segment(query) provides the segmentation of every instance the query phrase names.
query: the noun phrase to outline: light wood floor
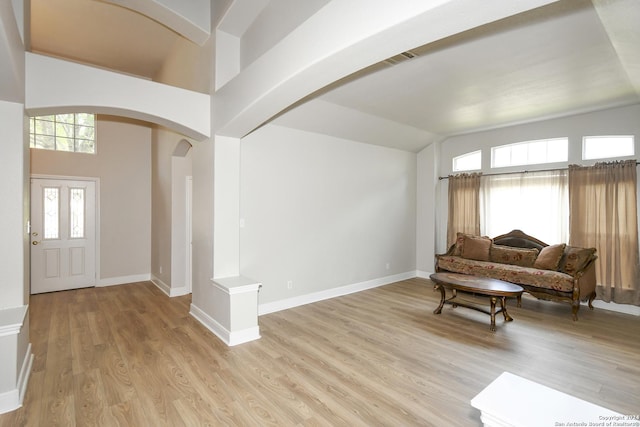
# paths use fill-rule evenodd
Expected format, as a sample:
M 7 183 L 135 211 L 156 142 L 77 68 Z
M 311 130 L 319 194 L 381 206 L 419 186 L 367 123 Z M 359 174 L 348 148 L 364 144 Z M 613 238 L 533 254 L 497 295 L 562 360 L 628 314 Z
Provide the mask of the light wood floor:
M 432 313 L 439 299 L 429 280 L 415 279 L 259 317 L 262 339 L 230 349 L 188 315 L 190 296 L 169 299 L 150 282 L 37 295 L 30 299 L 30 335 L 35 359 L 23 408 L 0 417 L 0 426 L 196 426 L 200 425 L 279 426 L 480 426 L 479 414 L 468 401 L 505 370 L 625 414 L 640 414 L 640 317 L 599 310 L 580 310 L 580 320 L 573 323 L 569 305 L 524 299 L 522 309 L 510 302 L 509 311 L 515 320 L 506 324 L 499 315 L 495 334 L 490 332 L 488 315 L 447 305 L 440 316 Z

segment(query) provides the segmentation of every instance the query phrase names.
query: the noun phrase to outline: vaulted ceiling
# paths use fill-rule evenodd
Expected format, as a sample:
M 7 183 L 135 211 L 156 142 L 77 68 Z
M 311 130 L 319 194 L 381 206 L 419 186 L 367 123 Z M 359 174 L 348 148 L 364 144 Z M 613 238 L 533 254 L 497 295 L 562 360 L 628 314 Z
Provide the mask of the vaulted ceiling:
M 568 0 L 559 2 L 458 34 L 425 46 L 417 46 L 406 54 L 367 68 L 308 97 L 274 119 L 275 123 L 340 137 L 417 152 L 430 142 L 453 135 L 640 102 L 640 14 L 640 2 L 636 0 Z M 153 79 L 180 35 L 147 17 L 107 2 L 88 0 L 32 0 L 31 46 L 33 50 Z

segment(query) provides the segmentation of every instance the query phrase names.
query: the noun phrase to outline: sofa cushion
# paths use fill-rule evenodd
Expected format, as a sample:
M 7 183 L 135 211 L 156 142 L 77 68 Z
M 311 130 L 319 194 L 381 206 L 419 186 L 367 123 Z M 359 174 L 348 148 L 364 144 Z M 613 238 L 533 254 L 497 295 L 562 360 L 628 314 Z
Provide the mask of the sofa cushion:
M 462 250 L 461 257 L 468 259 L 485 261 L 489 261 L 490 257 L 490 250 L 492 242 L 491 238 L 469 235 L 464 235 L 464 241 L 462 245 Z
M 562 243 L 562 244 L 551 245 L 543 248 L 540 252 L 533 266 L 536 268 L 557 271 L 561 259 L 563 255 L 566 244 Z
M 567 245 L 564 250 L 564 252 L 559 265 L 558 270 L 568 274 L 574 275 L 586 266 L 586 265 L 592 258 L 596 252 L 596 248 L 580 248 Z
M 565 273 L 560 272 L 513 265 L 467 259 L 457 256 L 449 256 L 438 256 L 438 268 L 452 272 L 472 275 L 497 279 L 517 284 L 530 286 L 564 292 L 571 292 L 573 289 L 574 281 L 573 277 Z
M 538 249 L 533 249 L 519 248 L 492 244 L 490 252 L 490 261 L 506 264 L 517 265 L 527 267 L 532 267 L 539 253 Z

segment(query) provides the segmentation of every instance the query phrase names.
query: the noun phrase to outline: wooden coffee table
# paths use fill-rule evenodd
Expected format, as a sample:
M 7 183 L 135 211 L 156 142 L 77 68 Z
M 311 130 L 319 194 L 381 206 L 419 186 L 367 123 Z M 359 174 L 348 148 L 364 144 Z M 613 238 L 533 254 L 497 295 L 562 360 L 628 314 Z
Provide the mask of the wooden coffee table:
M 495 332 L 495 314 L 502 312 L 506 322 L 514 320 L 509 315 L 506 308 L 506 297 L 513 297 L 520 298 L 524 290 L 522 286 L 500 280 L 455 273 L 442 272 L 429 275 L 431 279 L 434 283 L 434 290 L 439 289 L 441 294 L 441 300 L 439 305 L 433 313 L 440 314 L 445 303 L 454 305 L 452 307 L 461 306 L 483 312 L 491 316 L 491 323 L 490 330 Z M 458 299 L 457 291 L 490 297 L 490 310 L 478 305 Z M 447 299 L 446 296 L 445 288 L 452 290 L 452 296 Z M 496 303 L 499 299 L 501 308 L 496 311 Z

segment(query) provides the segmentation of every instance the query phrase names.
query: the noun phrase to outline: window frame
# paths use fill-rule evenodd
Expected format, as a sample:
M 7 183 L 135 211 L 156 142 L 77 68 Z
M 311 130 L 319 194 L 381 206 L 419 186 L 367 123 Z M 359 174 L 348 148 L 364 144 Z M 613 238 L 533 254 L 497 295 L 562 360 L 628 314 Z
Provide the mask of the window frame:
M 588 135 L 582 137 L 581 156 L 582 160 L 589 161 L 593 161 L 603 159 L 618 159 L 627 158 L 635 156 L 635 135 Z M 618 154 L 602 157 L 586 157 L 586 144 L 588 139 L 610 139 L 612 138 L 630 138 L 631 145 L 630 145 L 632 153 L 628 154 Z
M 482 169 L 482 150 L 480 149 L 474 151 L 465 153 L 458 156 L 453 157 L 452 162 L 452 172 L 459 172 L 476 171 Z M 477 168 L 461 169 L 456 169 L 456 160 L 474 156 L 475 155 L 479 155 L 479 164 Z
M 29 117 L 29 148 L 72 153 L 89 154 L 93 155 L 97 154 L 97 115 L 93 113 L 63 113 Z M 48 122 L 52 133 L 40 133 L 36 132 L 36 121 Z M 37 136 L 52 138 L 53 144 L 52 148 L 40 145 L 38 147 Z M 79 128 L 88 128 L 92 129 L 92 138 L 88 138 L 78 134 Z M 72 136 L 58 134 L 60 127 L 71 127 L 73 134 Z M 79 119 L 79 115 L 93 116 L 93 125 L 88 125 L 83 121 Z M 79 150 L 80 144 L 89 143 L 93 147 L 92 151 L 83 150 Z M 67 147 L 71 146 L 71 150 L 58 148 L 63 146 L 61 139 L 69 140 Z M 61 116 L 68 116 L 73 115 L 73 122 L 64 120 Z
M 491 169 L 506 168 L 522 166 L 537 165 L 560 163 L 566 163 L 569 159 L 569 137 L 554 137 L 552 138 L 544 138 L 540 139 L 523 141 L 500 145 L 491 147 Z M 525 145 L 532 146 L 545 143 L 546 161 L 529 161 L 530 157 L 528 152 L 526 162 L 515 163 L 512 161 L 508 164 L 496 165 L 496 151 L 500 149 L 516 147 Z M 548 152 L 549 143 L 554 142 L 555 141 L 561 141 L 565 144 L 566 152 L 563 160 L 557 160 L 555 159 L 549 160 Z M 509 155 L 513 158 L 513 152 Z

